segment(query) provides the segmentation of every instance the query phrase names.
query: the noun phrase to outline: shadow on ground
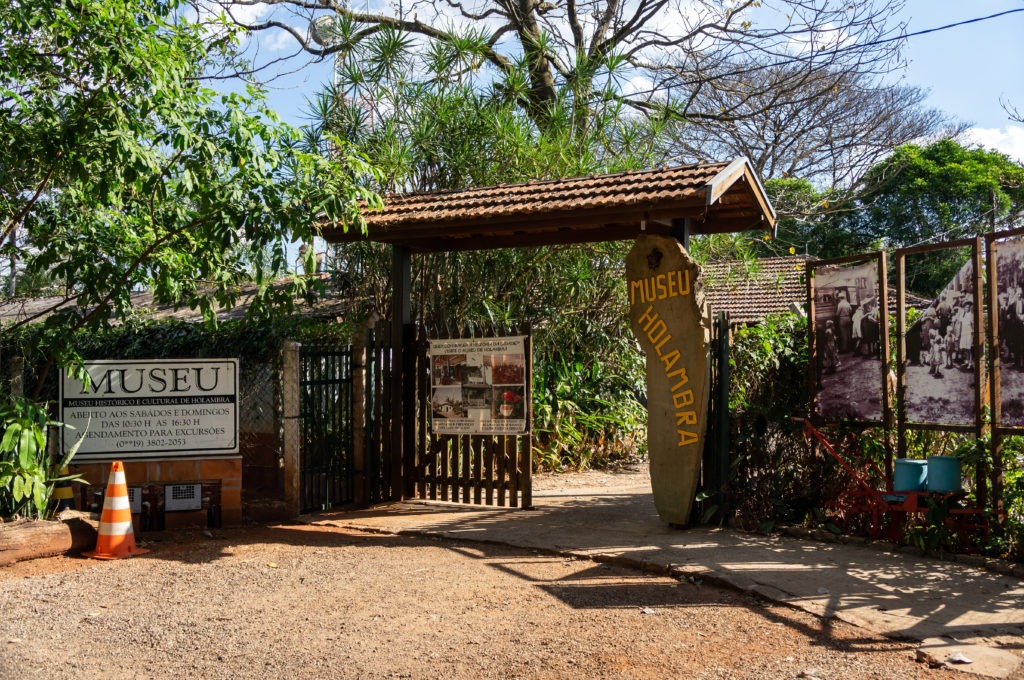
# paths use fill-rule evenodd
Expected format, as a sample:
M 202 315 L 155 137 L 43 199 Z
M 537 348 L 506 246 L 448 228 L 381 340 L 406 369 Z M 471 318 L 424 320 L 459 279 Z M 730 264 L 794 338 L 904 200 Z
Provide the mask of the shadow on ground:
M 904 553 L 890 553 L 864 546 L 823 543 L 786 537 L 771 537 L 705 527 L 677 530 L 663 525 L 657 516 L 649 492 L 639 490 L 617 491 L 598 489 L 537 494 L 533 510 L 483 508 L 421 502 L 405 502 L 360 512 L 311 515 L 310 522 L 388 533 L 438 537 L 508 545 L 626 565 L 675 576 L 706 578 L 825 616 L 835 615 L 872 631 L 892 637 L 919 640 L 935 636 L 1024 635 L 1024 585 L 1020 580 L 957 564 Z

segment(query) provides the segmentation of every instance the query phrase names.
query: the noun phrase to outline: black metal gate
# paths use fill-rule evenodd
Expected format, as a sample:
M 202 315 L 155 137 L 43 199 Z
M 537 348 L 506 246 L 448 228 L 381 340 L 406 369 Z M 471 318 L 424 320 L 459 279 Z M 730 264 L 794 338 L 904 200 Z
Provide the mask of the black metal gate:
M 303 347 L 300 352 L 300 370 L 299 383 L 301 398 L 300 413 L 302 437 L 301 450 L 300 479 L 301 513 L 355 503 L 355 473 L 353 435 L 354 414 L 353 391 L 352 348 L 311 348 Z

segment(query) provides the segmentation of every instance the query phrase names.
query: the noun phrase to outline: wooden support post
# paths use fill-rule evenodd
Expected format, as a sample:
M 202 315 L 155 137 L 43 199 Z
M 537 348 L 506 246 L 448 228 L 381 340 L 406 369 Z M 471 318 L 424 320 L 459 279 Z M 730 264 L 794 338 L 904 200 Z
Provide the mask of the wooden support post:
M 899 252 L 896 257 L 897 315 L 897 394 L 897 443 L 896 456 L 901 459 L 907 456 L 906 399 L 907 390 L 906 377 L 907 353 L 906 340 L 906 315 L 905 280 L 906 256 Z M 887 480 L 892 480 L 892 471 L 887 467 L 885 474 Z
M 404 445 L 405 439 L 403 434 L 405 410 L 404 406 L 405 386 L 409 376 L 405 375 L 406 362 L 405 351 L 406 347 L 405 336 L 406 326 L 411 320 L 411 254 L 408 248 L 395 245 L 392 249 L 392 302 L 391 307 L 392 377 L 390 410 L 391 416 L 391 487 L 394 493 L 399 494 L 404 498 L 405 485 L 402 481 L 407 477 L 411 480 L 411 470 L 403 470 L 405 459 Z
M 988 355 L 988 395 L 990 409 L 992 438 L 991 439 L 993 498 L 997 514 L 997 521 L 1001 521 L 1000 509 L 1002 489 L 1001 471 L 1001 422 L 1001 386 L 1000 382 L 1001 360 L 1001 345 L 999 323 L 999 312 L 997 258 L 997 246 L 992 235 L 987 235 L 986 240 L 986 252 L 988 291 L 988 320 L 990 340 Z M 996 476 L 1000 477 L 997 491 Z
M 688 253 L 690 248 L 690 239 L 693 233 L 692 219 L 688 218 L 680 220 L 677 219 L 672 221 L 672 225 L 670 231 L 671 236 L 679 242 Z
M 894 454 L 893 447 L 892 429 L 894 425 L 894 418 L 892 404 L 892 396 L 889 389 L 889 361 L 890 353 L 889 330 L 888 288 L 887 265 L 887 255 L 885 251 L 880 251 L 878 258 L 878 289 L 879 339 L 881 358 L 881 370 L 883 417 L 883 428 L 885 447 L 885 468 L 887 479 L 892 479 L 893 459 Z
M 971 349 L 974 353 L 975 433 L 979 456 L 975 484 L 975 497 L 978 502 L 978 507 L 984 509 L 988 504 L 988 469 L 983 450 L 985 438 L 989 431 L 984 412 L 985 398 L 985 378 L 984 355 L 985 321 L 982 312 L 985 300 L 982 294 L 984 287 L 984 278 L 982 274 L 983 263 L 981 258 L 982 238 L 977 237 L 971 247 L 971 256 L 974 272 L 974 336 L 971 340 Z M 993 499 L 998 497 L 993 487 Z

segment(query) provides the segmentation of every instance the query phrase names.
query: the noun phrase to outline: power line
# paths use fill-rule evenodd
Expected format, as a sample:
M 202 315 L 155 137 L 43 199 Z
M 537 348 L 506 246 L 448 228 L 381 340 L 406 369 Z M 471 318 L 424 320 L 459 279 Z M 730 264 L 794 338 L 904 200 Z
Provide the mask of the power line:
M 755 72 L 795 63 L 813 62 L 821 54 L 833 56 L 837 54 L 854 50 L 858 50 L 916 37 L 993 19 L 1017 13 L 1024 12 L 1024 7 L 1005 11 L 982 17 L 973 18 L 941 26 L 879 39 L 864 43 L 855 43 L 818 52 L 809 56 L 796 56 L 780 61 L 752 66 L 747 66 L 728 72 L 712 75 L 711 79 L 744 75 Z M 677 85 L 695 85 L 707 81 L 707 77 L 699 77 L 677 83 Z M 633 94 L 653 94 L 660 89 L 653 86 L 651 89 Z
M 909 38 L 958 27 L 961 26 L 980 22 L 1024 11 L 1024 8 L 1018 8 L 991 15 L 962 21 L 930 29 L 926 29 L 898 37 L 877 41 L 880 43 L 905 38 Z
M 1005 11 L 992 15 L 965 20 L 942 26 L 903 34 L 887 38 L 884 38 L 862 44 L 856 44 L 830 51 L 832 52 L 838 52 L 879 45 L 946 30 L 985 21 L 1020 12 L 1024 12 L 1024 7 Z
M 907 39 L 985 21 L 1020 12 L 1024 12 L 1024 7 L 985 16 L 969 19 L 929 29 L 925 29 L 911 33 L 901 33 L 900 35 L 879 39 L 865 43 L 856 43 L 845 46 L 823 51 L 831 55 L 852 50 L 857 50 Z M 759 67 L 749 70 L 758 70 L 796 62 L 808 61 L 808 58 L 799 56 L 785 61 Z M 813 61 L 813 54 L 809 59 Z

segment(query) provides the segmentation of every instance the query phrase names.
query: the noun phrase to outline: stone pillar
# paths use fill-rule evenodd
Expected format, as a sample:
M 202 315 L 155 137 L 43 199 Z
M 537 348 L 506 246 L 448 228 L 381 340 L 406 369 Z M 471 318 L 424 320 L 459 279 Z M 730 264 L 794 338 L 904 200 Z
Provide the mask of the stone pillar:
M 284 471 L 284 499 L 290 513 L 296 517 L 301 511 L 301 439 L 299 371 L 300 365 L 299 356 L 301 344 L 297 342 L 286 342 L 283 347 L 280 364 L 281 370 L 279 385 L 281 392 L 282 415 L 280 464 Z
M 688 523 L 698 484 L 705 436 L 710 374 L 710 323 L 704 312 L 703 296 L 697 288 L 699 268 L 676 239 L 642 234 L 627 257 L 626 266 L 629 294 L 631 326 L 646 356 L 648 427 L 648 445 L 653 496 L 659 516 L 670 525 L 684 525 Z

